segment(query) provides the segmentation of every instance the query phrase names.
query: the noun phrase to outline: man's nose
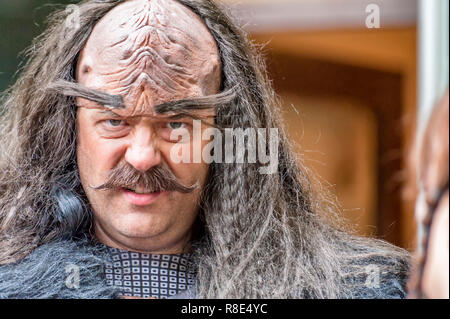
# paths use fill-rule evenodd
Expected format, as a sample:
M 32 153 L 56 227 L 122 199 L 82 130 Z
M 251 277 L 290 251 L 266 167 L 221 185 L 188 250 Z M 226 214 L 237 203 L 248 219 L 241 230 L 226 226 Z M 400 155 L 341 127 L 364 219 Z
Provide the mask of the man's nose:
M 125 159 L 127 162 L 138 170 L 144 172 L 155 166 L 159 165 L 161 160 L 161 156 L 159 151 L 156 146 L 155 137 L 151 128 L 146 127 L 142 128 L 136 129 L 133 140 L 128 147 L 125 154 Z

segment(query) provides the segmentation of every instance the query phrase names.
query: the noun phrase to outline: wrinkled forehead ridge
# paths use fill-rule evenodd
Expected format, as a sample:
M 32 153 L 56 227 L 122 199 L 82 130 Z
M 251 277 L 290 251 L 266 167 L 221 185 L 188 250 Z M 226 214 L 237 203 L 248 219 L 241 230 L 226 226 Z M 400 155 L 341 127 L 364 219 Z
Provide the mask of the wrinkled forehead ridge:
M 211 44 L 213 40 L 206 27 L 200 19 L 195 13 L 175 0 L 130 0 L 120 5 L 109 12 L 96 26 L 92 35 L 95 40 L 100 40 L 103 45 L 98 50 L 100 54 L 109 48 L 117 47 L 121 48 L 125 51 L 130 50 L 136 50 L 140 45 L 147 44 L 157 44 L 161 45 L 167 49 L 172 44 L 183 46 L 188 51 L 195 49 L 202 49 L 202 43 L 204 43 Z
M 123 96 L 130 101 L 142 104 L 156 95 L 160 101 L 147 101 L 151 105 L 178 98 L 185 98 L 186 90 L 193 96 L 211 94 L 218 89 L 216 81 L 211 81 L 211 77 L 217 75 L 220 63 L 216 44 L 212 36 L 200 18 L 191 10 L 174 0 L 130 0 L 116 7 L 97 23 L 82 54 L 81 77 L 98 87 Z M 83 70 L 92 70 L 83 75 Z

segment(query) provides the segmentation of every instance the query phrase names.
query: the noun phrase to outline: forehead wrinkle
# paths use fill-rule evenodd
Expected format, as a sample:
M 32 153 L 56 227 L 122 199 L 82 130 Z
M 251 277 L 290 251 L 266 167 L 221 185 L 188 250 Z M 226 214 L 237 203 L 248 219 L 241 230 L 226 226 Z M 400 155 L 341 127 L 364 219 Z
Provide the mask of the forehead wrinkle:
M 154 47 L 148 45 L 148 39 L 150 35 L 142 35 L 142 38 L 137 45 L 130 50 L 131 54 L 124 55 L 118 62 L 116 67 L 112 70 L 108 68 L 107 72 L 100 70 L 99 74 L 114 78 L 112 82 L 118 82 L 125 85 L 125 89 L 128 91 L 131 85 L 139 79 L 146 80 L 152 84 L 164 89 L 165 91 L 175 93 L 181 88 L 189 88 L 191 84 L 195 82 L 199 75 L 195 74 L 195 70 L 200 69 L 205 62 L 210 56 L 199 58 L 191 58 L 191 54 L 187 57 L 183 54 L 177 58 L 180 61 L 189 61 L 194 70 L 190 70 L 185 66 L 181 65 L 181 62 L 170 61 L 171 52 L 155 45 Z
M 148 94 L 148 92 L 144 89 L 143 89 L 136 103 L 133 108 L 132 115 L 144 114 L 147 110 L 151 110 L 152 114 L 154 114 L 155 113 L 153 107 L 152 108 L 151 98 Z
M 106 15 L 107 19 L 103 18 L 94 29 L 100 29 L 102 43 L 105 44 L 103 48 L 113 47 L 129 42 L 123 48 L 134 51 L 144 44 L 139 41 L 135 41 L 139 38 L 147 38 L 146 44 L 153 39 L 161 46 L 166 47 L 175 43 L 181 44 L 182 48 L 187 51 L 197 51 L 203 47 L 198 45 L 206 42 L 210 45 L 216 43 L 203 21 L 193 12 L 188 8 L 176 1 L 170 0 L 146 0 L 144 1 L 131 1 L 123 3 L 112 10 Z M 135 18 L 130 19 L 130 14 Z M 111 27 L 114 29 L 111 33 Z M 151 35 L 150 39 L 147 37 Z
M 115 83 L 123 87 L 121 94 L 124 94 L 124 90 L 127 92 L 134 87 L 138 87 L 143 85 L 147 82 L 164 90 L 171 93 L 175 93 L 181 88 L 188 89 L 189 85 L 194 79 L 194 75 L 188 73 L 183 69 L 167 65 L 158 55 L 154 54 L 151 48 L 146 47 L 140 49 L 133 54 L 129 61 L 125 61 L 127 64 L 122 61 L 118 63 L 124 66 L 115 72 L 101 73 L 105 78 L 107 83 L 111 85 Z
M 215 93 L 212 84 L 205 86 L 205 83 L 219 83 L 213 85 L 218 89 L 220 85 L 220 59 L 215 41 L 204 23 L 194 12 L 177 1 L 167 0 L 131 0 L 118 5 L 97 23 L 83 52 L 91 58 L 91 73 L 85 76 L 89 80 L 94 81 L 96 86 L 106 91 L 124 97 L 124 105 L 132 105 L 132 114 L 142 114 L 153 105 L 166 101 L 180 100 L 188 96 L 195 96 L 204 94 Z

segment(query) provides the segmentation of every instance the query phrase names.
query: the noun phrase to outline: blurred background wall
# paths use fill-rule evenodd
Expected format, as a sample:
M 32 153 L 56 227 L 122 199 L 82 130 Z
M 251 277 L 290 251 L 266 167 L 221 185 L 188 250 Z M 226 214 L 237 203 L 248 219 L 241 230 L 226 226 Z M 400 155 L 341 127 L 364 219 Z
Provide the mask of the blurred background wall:
M 266 60 L 269 75 L 283 105 L 283 115 L 289 134 L 305 163 L 337 197 L 341 204 L 343 213 L 360 235 L 380 237 L 410 250 L 414 249 L 415 228 L 413 219 L 414 179 L 407 169 L 408 155 L 416 127 L 418 92 L 418 38 L 419 4 L 415 0 L 222 0 L 236 16 L 236 21 L 248 32 L 251 39 L 260 46 Z M 0 0 L 0 92 L 12 84 L 21 59 L 18 55 L 43 28 L 43 20 L 58 2 L 63 5 L 77 1 L 23 0 Z
M 64 0 L 0 0 L 0 91 L 4 90 L 10 85 L 14 83 L 15 75 L 21 61 L 23 61 L 23 56 L 22 52 L 31 45 L 32 39 L 44 30 L 44 22 L 49 13 L 56 8 L 65 8 L 64 4 L 74 3 L 74 1 Z
M 408 0 L 375 1 L 353 0 L 296 0 L 273 1 L 261 0 L 235 1 L 229 0 L 230 4 L 239 20 L 244 24 L 254 40 L 264 46 L 270 76 L 284 106 L 284 114 L 289 131 L 306 163 L 336 195 L 342 205 L 343 213 L 359 234 L 379 237 L 409 249 L 414 249 L 413 190 L 407 186 L 415 182 L 410 180 L 407 162 L 411 141 L 415 131 L 417 96 L 417 38 L 417 1 Z M 379 26 L 366 23 L 374 3 L 379 15 Z

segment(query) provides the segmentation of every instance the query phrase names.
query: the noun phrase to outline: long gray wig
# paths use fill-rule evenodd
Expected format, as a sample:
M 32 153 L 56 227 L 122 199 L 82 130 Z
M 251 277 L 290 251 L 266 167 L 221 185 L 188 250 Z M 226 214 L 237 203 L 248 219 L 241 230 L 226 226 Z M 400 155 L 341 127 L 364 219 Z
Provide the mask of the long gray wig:
M 178 0 L 200 16 L 216 40 L 220 53 L 223 67 L 222 84 L 224 91 L 236 88 L 233 100 L 217 109 L 216 124 L 221 127 L 236 128 L 279 128 L 279 164 L 276 174 L 259 174 L 260 163 L 211 164 L 208 183 L 203 193 L 200 211 L 201 237 L 194 244 L 198 278 L 197 297 L 204 298 L 341 298 L 386 296 L 389 279 L 406 280 L 407 252 L 379 240 L 359 238 L 346 232 L 338 216 L 339 209 L 326 190 L 314 187 L 307 170 L 293 154 L 278 117 L 280 113 L 275 95 L 267 79 L 263 62 L 243 32 L 231 20 L 225 10 L 210 0 Z M 73 97 L 54 89 L 58 81 L 74 82 L 74 70 L 78 56 L 97 21 L 124 0 L 87 0 L 77 4 L 80 15 L 79 28 L 67 28 L 65 11 L 57 12 L 50 17 L 48 30 L 36 39 L 28 52 L 28 60 L 18 81 L 4 94 L 1 104 L 0 137 L 0 264 L 10 263 L 22 259 L 39 246 L 63 238 L 73 238 L 89 231 L 91 220 L 90 208 L 80 183 L 76 162 L 76 108 Z M 373 289 L 367 286 L 368 268 L 378 270 L 381 283 Z

